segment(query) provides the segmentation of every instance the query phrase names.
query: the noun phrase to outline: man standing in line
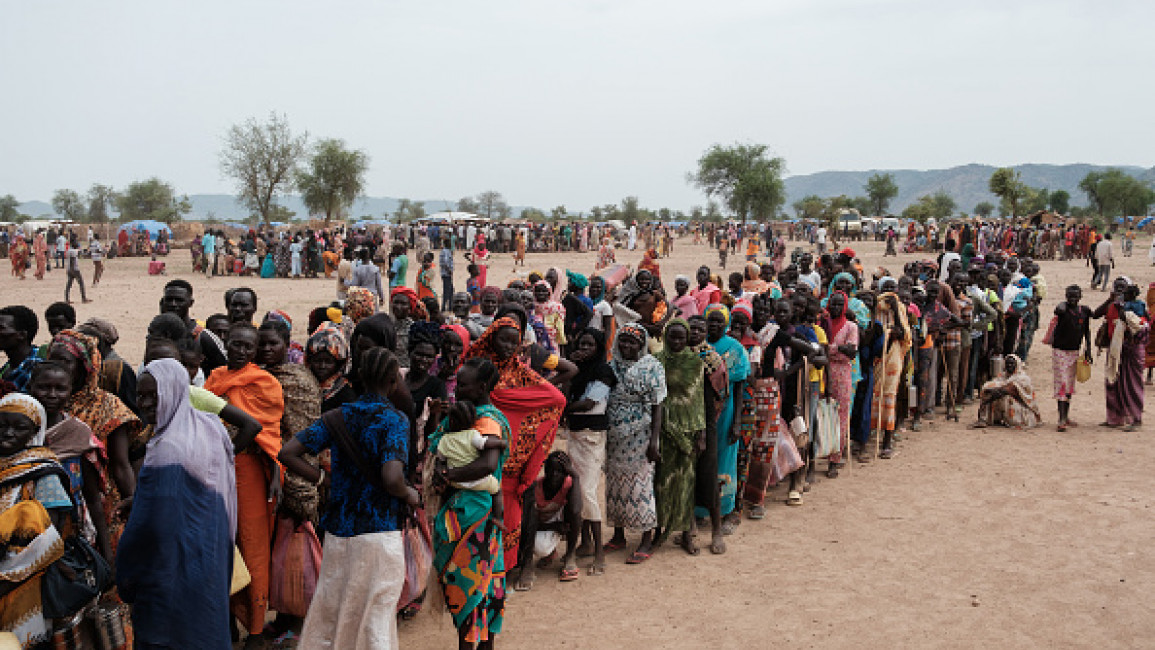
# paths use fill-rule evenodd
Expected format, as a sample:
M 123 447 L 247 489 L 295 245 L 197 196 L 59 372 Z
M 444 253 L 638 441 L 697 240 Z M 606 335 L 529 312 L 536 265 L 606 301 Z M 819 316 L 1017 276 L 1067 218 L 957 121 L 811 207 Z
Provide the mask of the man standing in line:
M 64 268 L 64 263 L 66 251 L 68 250 L 68 240 L 63 229 L 62 229 L 58 235 L 56 241 L 55 252 L 56 268 Z
M 211 278 L 214 274 L 216 265 L 216 243 L 214 235 L 211 230 L 207 230 L 202 239 L 202 245 L 205 262 L 205 272 L 206 276 Z
M 826 242 L 827 230 L 824 225 L 819 225 L 816 232 L 816 240 L 818 252 L 820 256 L 826 253 Z
M 441 307 L 442 311 L 450 311 L 452 307 L 452 302 L 454 286 L 453 285 L 454 261 L 453 251 L 449 237 L 445 236 L 442 240 L 441 249 L 439 253 L 439 266 L 443 287 L 442 294 Z

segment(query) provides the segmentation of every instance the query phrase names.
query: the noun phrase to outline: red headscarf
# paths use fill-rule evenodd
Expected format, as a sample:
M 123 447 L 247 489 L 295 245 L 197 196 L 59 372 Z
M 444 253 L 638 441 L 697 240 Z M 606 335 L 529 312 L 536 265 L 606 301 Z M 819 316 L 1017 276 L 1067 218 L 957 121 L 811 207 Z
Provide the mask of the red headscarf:
M 418 297 L 416 292 L 412 289 L 408 287 L 400 286 L 392 289 L 389 296 L 392 298 L 400 294 L 405 296 L 409 302 L 411 312 L 410 316 L 416 320 L 424 320 L 428 318 L 428 313 L 423 303 Z
M 831 293 L 831 298 L 836 295 L 841 295 L 843 299 L 843 310 L 841 315 L 837 317 L 830 315 L 830 330 L 827 334 L 831 340 L 848 323 L 847 315 L 847 311 L 849 307 L 849 297 L 844 291 L 836 290 Z M 827 304 L 829 307 L 829 298 Z

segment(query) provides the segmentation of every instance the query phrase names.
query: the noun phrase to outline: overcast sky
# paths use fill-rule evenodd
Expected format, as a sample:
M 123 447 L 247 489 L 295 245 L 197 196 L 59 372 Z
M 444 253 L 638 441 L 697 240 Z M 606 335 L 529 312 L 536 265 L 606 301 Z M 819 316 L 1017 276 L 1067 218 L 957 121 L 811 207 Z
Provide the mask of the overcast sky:
M 705 201 L 684 179 L 708 145 L 737 142 L 767 143 L 795 175 L 830 169 L 937 168 L 972 162 L 1155 164 L 1153 1 L 818 0 L 406 1 L 201 0 L 190 2 L 60 0 L 49 2 L 0 0 L 0 194 L 47 201 L 57 187 L 84 189 L 95 181 L 120 186 L 155 174 L 185 193 L 232 192 L 217 164 L 221 138 L 229 125 L 276 111 L 312 137 L 337 137 L 371 155 L 368 195 L 452 200 L 492 188 L 513 204 L 581 210 L 637 194 L 643 206 L 685 209 Z

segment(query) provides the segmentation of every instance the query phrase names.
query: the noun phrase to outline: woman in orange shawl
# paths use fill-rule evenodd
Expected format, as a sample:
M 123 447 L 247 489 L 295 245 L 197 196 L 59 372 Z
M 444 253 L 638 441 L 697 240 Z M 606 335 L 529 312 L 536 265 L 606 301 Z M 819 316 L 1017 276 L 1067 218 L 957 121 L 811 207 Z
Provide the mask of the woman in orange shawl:
M 638 270 L 648 270 L 660 283 L 660 266 L 657 261 L 658 257 L 657 251 L 651 248 L 647 250 L 638 266 Z
M 57 334 L 50 345 L 47 358 L 69 368 L 73 374 L 73 392 L 64 410 L 88 426 L 107 450 L 109 469 L 113 481 L 107 481 L 103 487 L 103 507 L 109 530 L 110 547 L 114 555 L 124 523 L 117 515 L 117 507 L 123 499 L 131 499 L 135 491 L 136 479 L 130 463 L 129 448 L 143 428 L 142 422 L 118 397 L 99 388 L 99 383 L 102 373 L 102 359 L 97 339 L 67 328 Z
M 511 432 L 511 447 L 502 471 L 502 487 L 505 533 L 503 539 L 505 566 L 508 571 L 517 561 L 522 519 L 522 498 L 526 490 L 533 485 L 553 444 L 559 420 L 566 402 L 564 395 L 555 387 L 519 360 L 521 341 L 521 325 L 513 318 L 507 316 L 498 319 L 470 348 L 465 358 L 479 357 L 489 359 L 497 366 L 500 376 L 496 386 L 490 393 L 491 401 L 507 418 Z
M 251 577 L 250 585 L 232 597 L 232 613 L 246 628 L 252 640 L 259 640 L 264 626 L 269 594 L 274 513 L 280 498 L 280 467 L 276 460 L 281 448 L 280 423 L 285 408 L 281 384 L 269 373 L 253 364 L 258 346 L 258 332 L 248 323 L 235 323 L 230 329 L 226 344 L 227 365 L 215 369 L 205 382 L 204 388 L 225 399 L 260 422 L 262 429 L 253 444 L 235 456 L 237 504 L 237 545 Z
M 35 276 L 37 280 L 43 279 L 47 266 L 47 246 L 44 233 L 40 232 L 34 237 L 33 246 L 33 252 L 36 265 Z
M 29 252 L 29 248 L 22 234 L 17 234 L 10 247 L 9 256 L 12 266 L 12 270 L 11 274 L 22 280 L 25 278 L 26 266 L 26 262 Z

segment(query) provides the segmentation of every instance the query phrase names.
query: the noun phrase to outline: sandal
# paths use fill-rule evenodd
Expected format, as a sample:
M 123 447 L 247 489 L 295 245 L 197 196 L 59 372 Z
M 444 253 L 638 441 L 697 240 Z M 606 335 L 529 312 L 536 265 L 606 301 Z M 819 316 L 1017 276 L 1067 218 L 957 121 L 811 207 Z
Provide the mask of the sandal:
M 402 608 L 398 613 L 399 619 L 406 621 L 411 620 L 419 614 L 421 610 L 421 604 L 416 602 L 412 602 Z
M 578 580 L 580 576 L 580 572 L 576 567 L 571 569 L 562 568 L 559 574 L 559 582 L 570 582 Z
M 603 545 L 603 550 L 606 552 L 612 552 L 625 549 L 627 544 L 625 541 L 621 542 L 616 542 L 612 540 Z
M 645 553 L 637 551 L 632 553 L 625 563 L 634 565 L 643 563 L 651 557 L 652 553 Z
M 752 505 L 747 515 L 748 519 L 753 520 L 760 520 L 764 518 L 766 511 L 764 506 L 760 505 Z
M 879 458 L 884 460 L 893 458 L 894 453 L 894 448 L 885 448 L 879 453 Z
M 799 506 L 803 505 L 803 500 L 802 496 L 800 492 L 795 490 L 796 491 L 790 491 L 786 500 L 786 504 L 792 506 Z
M 1059 424 L 1058 426 L 1057 424 L 1057 431 L 1060 432 L 1065 432 L 1067 429 L 1067 425 L 1063 424 Z
M 828 469 L 826 473 L 826 477 L 830 479 L 836 479 L 839 475 L 839 469 L 832 464 Z

